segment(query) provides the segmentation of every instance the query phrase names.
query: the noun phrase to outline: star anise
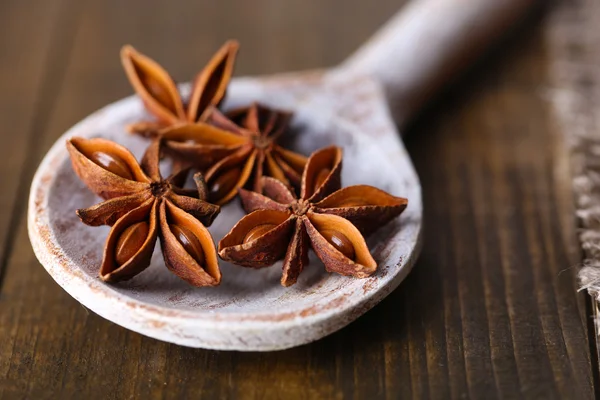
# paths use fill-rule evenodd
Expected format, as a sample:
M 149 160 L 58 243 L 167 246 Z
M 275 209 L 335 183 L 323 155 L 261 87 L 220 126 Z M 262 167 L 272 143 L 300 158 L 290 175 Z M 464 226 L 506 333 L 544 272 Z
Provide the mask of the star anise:
M 283 258 L 283 273 L 280 283 L 285 287 L 294 284 L 308 260 L 308 248 L 312 248 L 324 264 L 327 271 L 362 278 L 369 276 L 376 271 L 377 265 L 370 253 L 363 236 L 382 226 L 400 214 L 407 206 L 407 199 L 393 196 L 372 186 L 360 185 L 340 189 L 340 178 L 342 153 L 340 148 L 330 147 L 315 152 L 310 156 L 303 172 L 301 184 L 301 195 L 298 200 L 287 186 L 274 178 L 263 177 L 263 194 L 240 189 L 240 195 L 244 208 L 249 214 L 242 218 L 219 243 L 219 255 L 225 260 L 247 267 L 260 268 L 269 266 Z
M 158 237 L 160 241 L 166 267 L 177 276 L 195 286 L 213 286 L 219 284 L 221 277 L 214 242 L 205 225 L 209 226 L 220 211 L 220 207 L 204 201 L 206 190 L 200 174 L 195 176 L 198 192 L 178 188 L 173 182 L 178 181 L 188 171 L 180 171 L 163 180 L 159 166 L 161 139 L 154 139 L 144 155 L 141 165 L 127 149 L 111 141 L 99 138 L 89 139 L 74 137 L 66 143 L 75 172 L 91 191 L 107 200 L 87 209 L 76 210 L 83 223 L 93 226 L 112 225 L 105 245 L 103 259 L 99 274 L 102 280 L 112 282 L 130 279 L 148 267 Z
M 137 51 L 131 45 L 124 46 L 121 51 L 121 59 L 128 78 L 134 89 L 140 97 L 148 111 L 156 117 L 157 121 L 141 122 L 129 126 L 130 131 L 147 136 L 155 135 L 161 128 L 180 124 L 201 122 L 206 120 L 214 107 L 217 107 L 224 98 L 228 84 L 232 76 L 235 58 L 239 46 L 237 41 L 227 41 L 215 54 L 206 66 L 197 75 L 194 81 L 189 99 L 186 103 L 182 98 L 173 79 L 157 62 Z
M 162 132 L 166 148 L 177 157 L 186 160 L 197 167 L 201 168 L 195 160 L 223 158 L 210 167 L 205 174 L 209 190 L 209 200 L 216 204 L 224 204 L 236 196 L 238 188 L 250 185 L 259 193 L 262 189 L 261 176 L 271 176 L 289 185 L 299 186 L 303 169 L 306 162 L 306 157 L 283 148 L 277 144 L 277 140 L 286 129 L 292 113 L 272 109 L 254 102 L 250 107 L 233 110 L 225 116 L 216 109 L 208 116 L 207 121 L 211 126 L 202 124 L 184 125 L 167 129 Z

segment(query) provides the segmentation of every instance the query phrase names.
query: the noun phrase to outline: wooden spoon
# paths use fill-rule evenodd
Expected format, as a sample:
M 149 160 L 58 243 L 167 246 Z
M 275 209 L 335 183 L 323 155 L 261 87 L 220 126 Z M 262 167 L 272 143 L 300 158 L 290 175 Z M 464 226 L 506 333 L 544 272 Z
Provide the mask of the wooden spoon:
M 422 219 L 420 184 L 390 114 L 389 103 L 400 126 L 490 41 L 498 36 L 533 4 L 534 0 L 421 0 L 412 2 L 363 47 L 340 66 L 331 70 L 266 77 L 236 79 L 231 86 L 226 107 L 243 105 L 256 100 L 295 112 L 294 148 L 306 154 L 321 146 L 334 143 L 345 148 L 343 185 L 367 183 L 409 199 L 409 207 L 399 219 L 386 226 L 368 240 L 379 267 L 375 275 L 364 280 L 327 274 L 314 256 L 294 287 L 284 288 L 279 285 L 280 265 L 256 271 L 221 263 L 224 278 L 221 287 L 196 289 L 169 274 L 156 251 L 150 268 L 130 281 L 115 285 L 105 284 L 96 277 L 108 228 L 89 228 L 79 222 L 73 210 L 97 203 L 72 171 L 64 142 L 71 136 L 101 136 L 124 144 L 139 156 L 147 144 L 144 140 L 124 133 L 126 124 L 145 118 L 145 114 L 139 99 L 133 96 L 112 104 L 86 118 L 63 135 L 46 155 L 33 180 L 29 201 L 28 224 L 30 238 L 37 257 L 54 279 L 78 301 L 100 315 L 127 328 L 158 339 L 192 347 L 262 351 L 288 348 L 310 342 L 336 331 L 363 314 L 396 288 L 409 272 L 419 251 Z M 218 241 L 244 213 L 235 201 L 225 208 L 210 230 Z

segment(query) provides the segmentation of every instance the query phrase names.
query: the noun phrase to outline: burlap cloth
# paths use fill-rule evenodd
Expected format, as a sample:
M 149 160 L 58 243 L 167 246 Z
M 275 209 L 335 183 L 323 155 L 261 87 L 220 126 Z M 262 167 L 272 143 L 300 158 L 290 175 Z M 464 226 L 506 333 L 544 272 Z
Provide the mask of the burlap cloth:
M 596 306 L 600 300 L 600 0 L 582 0 L 577 2 L 561 2 L 549 17 L 547 28 L 550 53 L 552 57 L 551 74 L 554 83 L 550 89 L 550 98 L 553 104 L 561 130 L 565 135 L 565 140 L 570 149 L 576 212 L 579 224 L 578 233 L 583 253 L 583 261 L 579 271 L 580 288 L 587 291 L 596 301 Z

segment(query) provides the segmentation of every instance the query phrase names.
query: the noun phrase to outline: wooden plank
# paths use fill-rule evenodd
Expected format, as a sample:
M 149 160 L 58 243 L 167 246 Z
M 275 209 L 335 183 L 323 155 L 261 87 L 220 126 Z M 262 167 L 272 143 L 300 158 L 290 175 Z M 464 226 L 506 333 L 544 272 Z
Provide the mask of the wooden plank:
M 1 290 L 4 276 L 15 245 L 26 242 L 26 237 L 17 234 L 21 229 L 22 217 L 25 213 L 29 186 L 34 169 L 39 159 L 38 134 L 45 128 L 53 101 L 52 94 L 62 76 L 60 69 L 64 66 L 60 59 L 64 54 L 61 49 L 68 50 L 64 36 L 69 21 L 61 16 L 66 2 L 41 2 L 35 7 L 25 7 L 21 1 L 7 1 L 0 4 L 0 84 L 3 94 L 0 100 L 0 123 L 3 128 L 3 142 L 0 148 L 0 166 L 4 172 L 0 185 L 3 194 L 0 198 L 0 285 L 0 308 L 11 307 L 11 312 L 0 312 L 0 397 L 7 393 L 24 390 L 27 382 L 18 383 L 9 378 L 27 370 L 30 359 L 17 348 L 20 341 L 16 339 L 19 333 L 24 341 L 29 338 L 30 332 L 19 331 L 19 320 L 27 311 L 20 302 L 13 302 L 11 296 Z
M 23 209 L 10 207 L 16 219 L 4 283 L 0 293 L 0 398 L 310 398 L 577 398 L 593 398 L 593 384 L 583 296 L 576 296 L 573 269 L 562 271 L 579 262 L 569 179 L 564 167 L 567 155 L 549 105 L 539 93 L 549 82 L 544 26 L 535 20 L 530 27 L 447 94 L 412 127 L 407 142 L 424 186 L 426 244 L 419 262 L 405 283 L 372 311 L 338 333 L 310 345 L 274 353 L 236 353 L 189 349 L 152 340 L 128 331 L 89 313 L 59 288 L 34 259 L 27 237 Z M 376 8 L 357 0 L 346 2 L 343 9 L 314 0 L 272 1 L 172 2 L 110 1 L 82 3 L 82 10 L 69 6 L 60 10 L 62 24 L 43 47 L 56 57 L 42 85 L 35 144 L 28 163 L 37 161 L 56 138 L 77 120 L 103 105 L 131 92 L 118 61 L 118 48 L 127 41 L 164 63 L 178 79 L 187 80 L 224 39 L 235 36 L 243 40 L 238 72 L 254 74 L 333 65 L 398 7 L 397 1 L 380 2 Z M 29 8 L 18 2 L 11 11 L 27 27 Z M 28 180 L 35 166 L 29 164 L 22 173 Z
M 50 51 L 52 38 L 56 36 L 57 25 L 59 21 L 60 2 L 53 6 L 45 2 L 36 7 L 29 8 L 16 1 L 8 1 L 0 3 L 0 84 L 3 94 L 0 99 L 0 120 L 3 142 L 0 148 L 0 168 L 5 171 L 1 182 L 0 211 L 0 286 L 8 255 L 7 249 L 15 242 L 13 233 L 18 224 L 18 219 L 13 210 L 24 211 L 30 178 L 27 172 L 29 165 L 35 163 L 30 147 L 37 132 L 45 124 L 47 116 L 45 109 L 50 99 L 44 96 L 52 90 L 53 84 L 47 79 L 54 71 L 54 67 L 47 68 L 48 63 L 56 65 L 55 55 Z M 22 22 L 26 20 L 37 22 L 28 26 Z
M 429 384 L 430 394 L 434 398 L 450 391 L 454 397 L 492 397 L 492 393 L 504 398 L 593 398 L 593 382 L 587 340 L 584 297 L 576 295 L 575 270 L 569 268 L 580 261 L 572 216 L 573 210 L 567 164 L 567 152 L 561 135 L 556 130 L 551 107 L 543 99 L 541 89 L 549 83 L 543 27 L 534 32 L 522 32 L 505 59 L 491 58 L 481 69 L 487 72 L 469 76 L 477 83 L 454 89 L 439 108 L 429 111 L 439 116 L 433 122 L 426 121 L 414 128 L 421 134 L 409 138 L 409 148 L 424 182 L 425 203 L 434 233 L 424 245 L 444 263 L 443 267 L 421 263 L 410 278 L 418 279 L 412 302 L 423 305 L 437 293 L 443 293 L 446 327 L 446 354 L 449 373 L 454 376 L 448 384 L 442 382 L 439 392 Z M 434 285 L 441 279 L 443 289 L 427 290 L 426 285 Z

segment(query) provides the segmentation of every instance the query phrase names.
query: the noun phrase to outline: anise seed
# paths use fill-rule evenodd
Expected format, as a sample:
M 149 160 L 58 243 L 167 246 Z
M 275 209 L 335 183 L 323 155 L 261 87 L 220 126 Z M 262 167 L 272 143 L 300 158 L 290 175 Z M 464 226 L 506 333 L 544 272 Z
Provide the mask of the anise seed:
M 209 195 L 210 199 L 214 200 L 218 200 L 224 197 L 228 193 L 230 192 L 237 182 L 241 173 L 241 168 L 231 168 L 223 173 L 215 179 L 212 183 L 210 187 L 210 191 Z
M 167 90 L 164 89 L 161 83 L 152 77 L 144 74 L 140 74 L 143 84 L 146 88 L 152 95 L 155 98 L 163 105 L 170 109 L 174 109 L 175 106 L 171 97 Z
M 261 236 L 275 227 L 275 224 L 266 223 L 266 224 L 257 225 L 257 226 L 252 229 L 246 234 L 244 238 L 243 243 L 247 243 L 256 239 Z
M 95 163 L 100 166 L 112 173 L 126 179 L 133 180 L 133 175 L 130 169 L 126 163 L 119 156 L 115 155 L 102 151 L 96 151 L 91 154 L 89 158 Z
M 323 183 L 327 177 L 331 172 L 331 169 L 327 168 L 322 168 L 316 176 L 314 184 L 313 191 L 316 192 Z
M 345 256 L 351 260 L 354 260 L 355 254 L 354 247 L 352 243 L 345 235 L 340 232 L 330 229 L 325 229 L 320 231 L 321 235 L 331 244 L 339 251 Z
M 205 262 L 205 257 L 203 249 L 201 244 L 197 237 L 188 229 L 184 227 L 179 225 L 172 224 L 168 227 L 170 227 L 171 231 L 176 238 L 186 251 L 199 265 L 203 266 Z
M 140 249 L 148 236 L 149 226 L 147 222 L 143 221 L 134 224 L 125 229 L 121 234 L 117 242 L 115 250 L 115 260 L 118 266 L 121 266 L 131 259 Z

